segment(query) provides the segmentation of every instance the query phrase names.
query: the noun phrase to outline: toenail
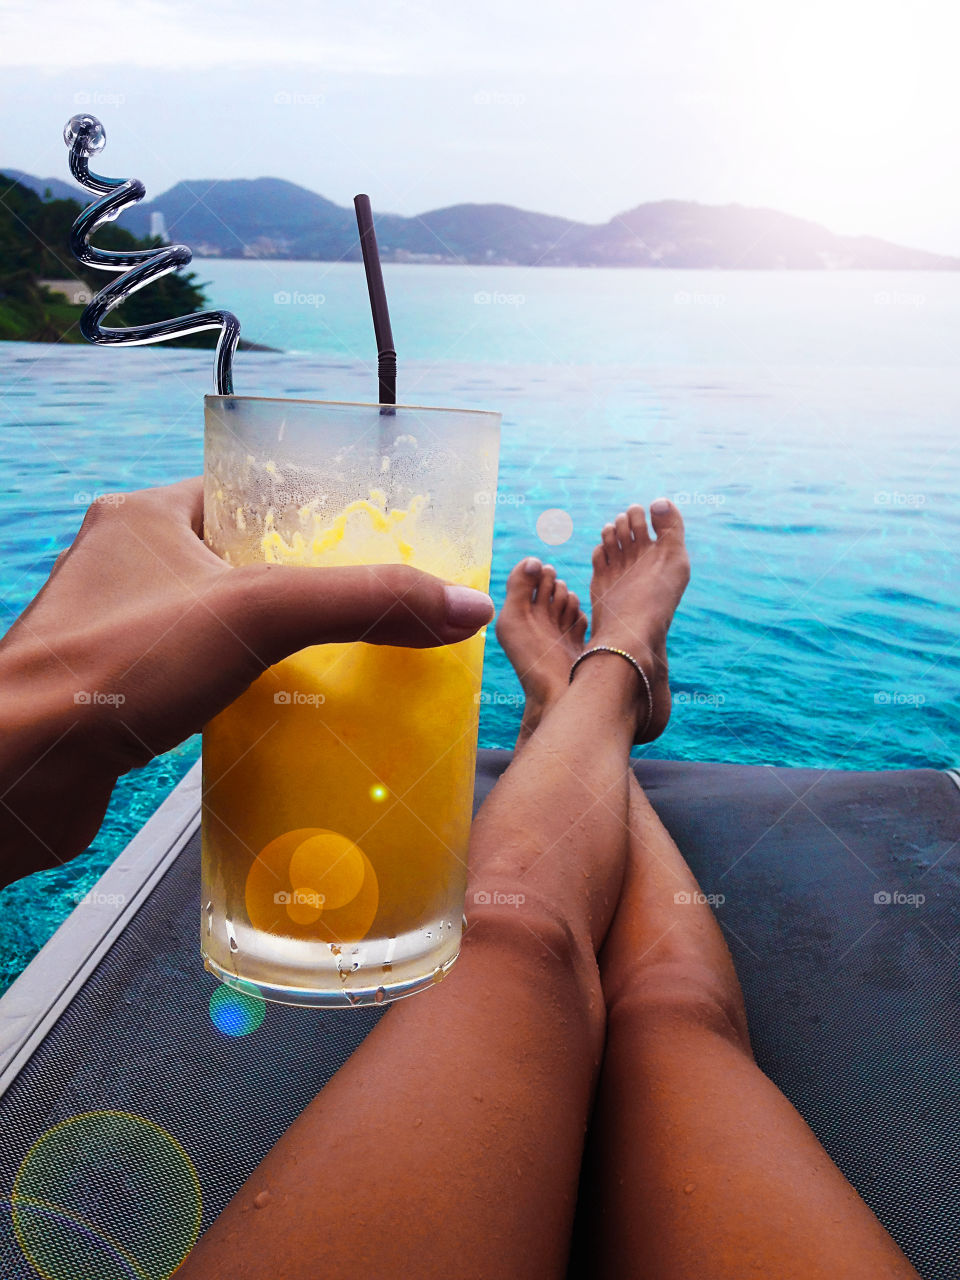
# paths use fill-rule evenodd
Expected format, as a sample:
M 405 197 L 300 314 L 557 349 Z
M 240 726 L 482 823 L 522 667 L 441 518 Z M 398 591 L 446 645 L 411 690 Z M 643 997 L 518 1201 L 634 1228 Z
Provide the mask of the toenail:
M 650 508 L 651 512 L 658 514 L 667 514 L 671 508 L 671 504 L 667 498 L 658 498 L 652 502 Z
M 541 561 L 535 557 L 528 557 L 524 563 L 523 570 L 529 574 L 535 574 L 541 569 Z

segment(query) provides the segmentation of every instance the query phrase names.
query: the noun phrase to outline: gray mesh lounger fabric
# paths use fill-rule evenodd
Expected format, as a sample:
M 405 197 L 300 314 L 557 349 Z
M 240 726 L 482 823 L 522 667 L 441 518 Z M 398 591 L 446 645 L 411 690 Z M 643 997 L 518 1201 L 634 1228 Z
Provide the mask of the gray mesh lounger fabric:
M 875 773 L 829 772 L 638 760 L 637 774 L 706 892 L 726 897 L 717 910 L 740 974 L 759 1062 L 800 1110 L 831 1154 L 927 1280 L 954 1280 L 960 1272 L 958 957 L 960 950 L 960 789 L 947 774 L 929 770 Z M 199 964 L 199 836 L 195 830 L 135 915 L 96 966 L 0 1098 L 0 1276 L 14 1280 L 36 1276 L 12 1233 L 9 1197 L 17 1167 L 38 1136 L 67 1117 L 95 1109 L 123 1110 L 153 1120 L 177 1138 L 194 1162 L 203 1195 L 202 1229 L 210 1224 L 279 1135 L 345 1060 L 383 1012 L 379 1010 L 309 1011 L 270 1004 L 262 1028 L 247 1037 L 224 1036 L 211 1023 L 207 1005 L 217 983 Z M 482 752 L 478 769 L 477 804 L 509 762 L 509 752 Z M 922 906 L 895 900 L 895 894 L 925 894 Z M 103 1188 L 90 1188 L 92 1217 Z

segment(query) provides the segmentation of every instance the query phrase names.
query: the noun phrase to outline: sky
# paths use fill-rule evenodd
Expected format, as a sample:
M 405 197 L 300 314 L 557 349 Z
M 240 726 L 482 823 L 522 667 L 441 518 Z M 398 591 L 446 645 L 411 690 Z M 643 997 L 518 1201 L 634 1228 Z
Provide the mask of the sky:
M 89 0 L 0 0 L 0 80 L 8 124 L 0 144 L 0 166 L 68 178 L 62 126 L 78 110 L 100 116 L 109 137 L 99 168 L 110 176 L 140 177 L 152 199 L 178 181 L 271 175 L 293 180 L 344 205 L 365 189 L 377 210 L 412 214 L 460 202 L 501 202 L 590 222 L 602 222 L 645 201 L 670 198 L 766 206 L 820 222 L 839 233 L 876 235 L 905 244 L 960 256 L 960 81 L 955 65 L 960 16 L 956 0 L 659 0 L 313 0 Z

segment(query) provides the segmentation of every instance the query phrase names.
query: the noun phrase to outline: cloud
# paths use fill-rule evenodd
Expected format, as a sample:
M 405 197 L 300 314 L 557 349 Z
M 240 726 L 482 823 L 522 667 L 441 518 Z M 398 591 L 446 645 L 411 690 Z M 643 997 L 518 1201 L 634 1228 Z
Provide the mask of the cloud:
M 47 0 L 40 10 L 34 0 L 0 0 L 0 65 L 55 71 L 76 68 L 123 66 L 175 70 L 279 64 L 309 63 L 319 70 L 344 73 L 396 73 L 410 52 L 405 41 L 374 41 L 352 21 L 291 4 L 271 3 L 266 21 L 264 5 L 211 3 L 188 5 L 179 0 L 100 0 L 79 7 L 71 0 Z
M 536 0 L 409 0 L 359 0 L 310 6 L 299 0 L 209 0 L 201 4 L 178 0 L 89 0 L 80 10 L 72 0 L 0 0 L 0 65 L 54 71 L 84 68 L 131 67 L 169 70 L 305 65 L 320 73 L 397 75 L 508 74 L 519 76 L 564 76 L 583 70 L 656 73 L 664 28 L 673 28 L 676 19 L 655 9 L 641 14 L 633 0 L 594 0 L 589 15 L 581 0 L 551 0 L 548 22 Z M 687 46 L 702 34 L 687 35 Z

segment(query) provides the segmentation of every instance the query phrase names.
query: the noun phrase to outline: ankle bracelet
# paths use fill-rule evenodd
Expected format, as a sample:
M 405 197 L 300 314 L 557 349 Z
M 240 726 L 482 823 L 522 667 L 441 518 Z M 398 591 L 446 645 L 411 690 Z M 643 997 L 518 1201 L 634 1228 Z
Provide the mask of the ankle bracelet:
M 637 660 L 629 653 L 622 649 L 605 645 L 598 645 L 584 650 L 572 664 L 568 683 L 572 683 L 573 677 L 576 669 L 583 660 L 597 653 L 607 652 L 616 654 L 626 660 L 634 667 L 642 682 L 646 693 L 648 706 L 647 713 L 643 726 L 638 732 L 637 737 L 641 737 L 648 730 L 653 714 L 653 700 L 652 689 L 648 678 Z

